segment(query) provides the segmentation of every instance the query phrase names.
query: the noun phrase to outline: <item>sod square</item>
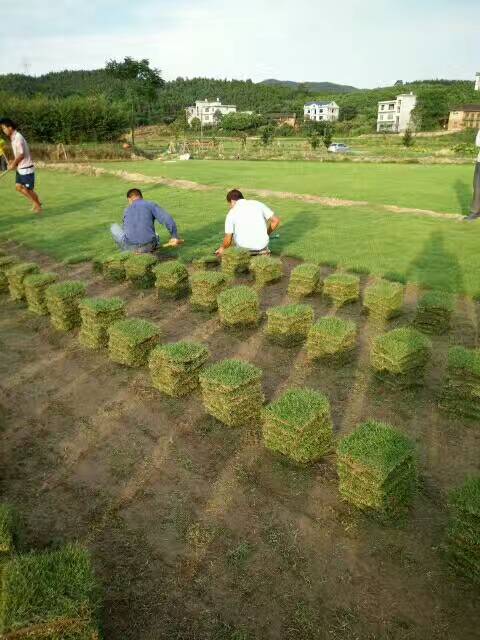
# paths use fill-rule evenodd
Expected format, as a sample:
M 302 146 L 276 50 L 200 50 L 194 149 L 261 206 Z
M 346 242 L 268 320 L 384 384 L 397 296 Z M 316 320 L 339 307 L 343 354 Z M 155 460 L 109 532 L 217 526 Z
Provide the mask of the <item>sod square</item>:
M 199 376 L 200 372 L 209 358 L 209 351 L 205 346 L 199 343 L 184 341 L 156 346 L 149 355 L 149 366 L 153 386 L 168 395 L 174 397 L 180 397 L 186 395 L 196 389 L 199 384 Z
M 79 306 L 80 300 L 85 296 L 86 288 L 85 283 L 78 281 L 64 281 L 64 282 L 53 284 L 47 287 L 45 291 L 45 297 L 47 309 L 50 314 L 52 324 L 57 330 L 64 331 L 70 331 L 81 324 L 81 320 Z
M 194 310 L 205 311 L 215 311 L 218 307 L 217 300 L 219 293 L 226 287 L 226 279 L 224 274 L 213 271 L 194 273 L 190 279 L 191 293 L 190 302 Z
M 159 342 L 161 335 L 161 329 L 156 325 L 143 319 L 133 318 L 128 318 L 116 321 L 108 328 L 109 336 L 109 355 L 111 360 L 120 364 L 132 367 L 141 367 L 147 364 L 149 355 L 151 351 Z
M 39 266 L 34 263 L 15 263 L 6 270 L 6 274 L 11 299 L 16 301 L 25 300 L 25 295 L 24 280 L 28 275 L 40 272 Z
M 333 428 L 328 398 L 322 393 L 306 388 L 290 389 L 277 400 L 268 405 L 263 411 L 263 434 L 265 446 L 269 449 L 280 453 L 299 463 L 306 463 L 315 461 L 333 450 Z
M 1 579 L 0 632 L 6 636 L 18 639 L 37 638 L 44 640 L 97 640 L 99 636 L 97 623 L 99 606 L 98 588 L 87 551 L 76 545 L 68 545 L 59 550 L 40 553 L 33 553 L 17 556 L 7 561 L 3 567 Z
M 189 291 L 189 276 L 188 271 L 185 265 L 178 261 L 168 261 L 159 264 L 153 269 L 155 277 L 155 284 L 159 297 L 178 299 L 187 295 Z
M 410 386 L 421 384 L 424 374 L 424 370 L 432 349 L 432 345 L 430 341 L 424 334 L 410 327 L 401 327 L 376 337 L 373 341 L 370 355 L 371 359 L 371 364 L 378 377 L 387 383 L 397 386 Z
M 125 272 L 125 277 L 135 286 L 140 289 L 147 289 L 152 287 L 155 281 L 155 275 L 152 270 L 158 261 L 154 256 L 148 253 L 140 254 L 131 253 L 124 262 Z
M 97 273 L 102 274 L 103 272 L 103 268 L 105 260 L 105 256 L 96 256 L 92 258 L 92 269 L 93 273 Z
M 15 513 L 12 507 L 5 503 L 0 503 L 0 561 L 5 555 L 10 554 L 15 550 L 16 526 L 16 520 Z
M 285 346 L 292 346 L 300 344 L 305 341 L 312 325 L 314 317 L 314 310 L 310 305 L 304 304 L 290 304 L 288 305 L 273 307 L 267 310 L 267 322 L 265 330 L 266 337 L 272 342 Z
M 447 292 L 439 291 L 429 291 L 422 297 L 418 303 L 414 323 L 415 326 L 424 333 L 440 335 L 449 331 L 451 319 L 455 306 L 455 299 L 453 295 Z
M 283 277 L 283 267 L 280 259 L 265 255 L 261 255 L 252 258 L 250 264 L 250 270 L 254 275 L 256 283 L 261 286 L 278 281 Z
M 474 582 L 480 585 L 480 476 L 475 476 L 470 478 L 460 487 L 452 491 L 449 495 L 450 521 L 447 530 L 447 549 L 450 562 L 457 572 Z
M 0 293 L 8 293 L 9 289 L 8 284 L 8 279 L 6 273 L 6 271 L 17 263 L 19 261 L 13 256 L 6 256 L 2 255 L 0 258 Z
M 236 247 L 230 247 L 224 251 L 221 261 L 221 268 L 223 273 L 228 277 L 234 277 L 239 274 L 248 272 L 250 264 L 251 258 L 250 252 L 248 250 Z
M 81 328 L 79 334 L 79 340 L 82 345 L 91 349 L 101 349 L 107 347 L 109 338 L 108 329 L 113 322 L 124 318 L 126 302 L 117 297 L 112 298 L 86 298 L 80 301 L 79 306 L 81 321 Z
M 206 271 L 212 269 L 216 269 L 220 264 L 220 258 L 212 253 L 207 255 L 197 256 L 192 259 L 192 268 L 196 271 Z
M 356 274 L 336 273 L 328 276 L 324 279 L 323 290 L 324 294 L 330 298 L 337 307 L 343 306 L 345 304 L 357 301 L 360 296 L 360 279 Z
M 321 284 L 320 277 L 320 267 L 317 265 L 309 263 L 305 263 L 299 265 L 292 270 L 290 277 L 288 288 L 288 295 L 293 298 L 300 298 L 310 296 L 318 292 Z
M 440 400 L 440 406 L 453 414 L 474 420 L 480 420 L 480 349 L 468 349 L 462 346 L 456 346 L 449 350 L 448 359 L 447 374 Z
M 224 424 L 231 427 L 248 426 L 259 423 L 261 415 L 261 411 L 264 398 L 262 390 L 262 370 L 249 363 L 235 359 L 227 359 L 209 366 L 202 370 L 199 376 L 204 407 L 208 414 L 214 417 Z
M 129 252 L 118 252 L 104 258 L 101 270 L 105 278 L 113 282 L 123 282 L 126 278 L 125 263 L 131 255 Z
M 219 294 L 217 300 L 220 320 L 224 326 L 232 327 L 236 327 L 257 325 L 260 319 L 259 298 L 257 292 L 250 287 L 243 285 L 227 288 Z
M 398 516 L 411 505 L 416 488 L 416 463 L 414 445 L 410 440 L 389 425 L 374 421 L 368 421 L 358 426 L 352 433 L 341 440 L 337 450 L 337 469 L 340 481 L 340 493 L 344 499 L 362 510 L 371 511 L 388 516 Z
M 56 282 L 59 277 L 53 273 L 39 273 L 26 276 L 24 280 L 24 284 L 25 296 L 29 310 L 38 315 L 48 315 L 48 310 L 45 295 L 47 287 Z
M 323 359 L 344 360 L 350 357 L 355 349 L 357 336 L 357 327 L 354 321 L 333 317 L 323 317 L 313 324 L 308 334 L 306 347 L 308 358 L 312 360 Z
M 404 287 L 399 283 L 392 282 L 385 280 L 380 280 L 368 286 L 365 290 L 363 303 L 369 314 L 373 319 L 381 321 L 386 321 L 400 314 L 403 306 L 404 298 Z

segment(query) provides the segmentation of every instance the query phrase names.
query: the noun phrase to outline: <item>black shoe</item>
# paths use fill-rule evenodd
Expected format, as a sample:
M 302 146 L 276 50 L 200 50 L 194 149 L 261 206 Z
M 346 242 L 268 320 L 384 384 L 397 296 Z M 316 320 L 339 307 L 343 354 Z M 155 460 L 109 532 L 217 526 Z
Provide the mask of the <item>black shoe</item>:
M 473 213 L 465 217 L 463 221 L 466 222 L 472 222 L 480 218 L 480 213 Z

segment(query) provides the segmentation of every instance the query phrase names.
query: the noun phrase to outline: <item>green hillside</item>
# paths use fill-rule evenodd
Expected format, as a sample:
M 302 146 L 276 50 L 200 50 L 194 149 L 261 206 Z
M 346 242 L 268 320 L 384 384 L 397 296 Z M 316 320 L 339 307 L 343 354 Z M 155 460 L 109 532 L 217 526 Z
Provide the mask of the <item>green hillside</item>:
M 359 89 L 349 85 L 345 85 L 328 82 L 312 82 L 308 81 L 300 83 L 295 81 L 271 79 L 267 79 L 260 82 L 259 84 L 264 84 L 270 86 L 280 86 L 296 90 L 300 88 L 305 88 L 309 91 L 315 93 L 349 93 L 359 91 Z

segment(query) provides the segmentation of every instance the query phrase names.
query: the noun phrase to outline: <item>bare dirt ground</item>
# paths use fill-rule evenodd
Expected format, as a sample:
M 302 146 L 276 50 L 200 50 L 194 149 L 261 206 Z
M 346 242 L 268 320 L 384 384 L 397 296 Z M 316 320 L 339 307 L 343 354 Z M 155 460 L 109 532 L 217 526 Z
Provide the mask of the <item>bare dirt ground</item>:
M 362 313 L 359 302 L 338 312 L 359 322 L 361 342 L 354 363 L 337 367 L 308 364 L 302 350 L 272 346 L 263 339 L 261 328 L 232 334 L 220 328 L 216 317 L 191 312 L 188 301 L 159 302 L 153 291 L 139 292 L 127 284 L 112 285 L 91 274 L 89 265 L 65 267 L 17 247 L 14 252 L 64 276 L 88 280 L 90 295 L 120 295 L 128 301 L 128 314 L 149 318 L 163 327 L 166 341 L 187 338 L 206 341 L 214 360 L 235 356 L 252 361 L 264 369 L 264 388 L 267 402 L 292 385 L 305 384 L 326 392 L 331 400 L 336 435 L 346 435 L 363 419 L 376 418 L 397 426 L 418 444 L 420 485 L 414 507 L 406 521 L 387 526 L 359 514 L 339 499 L 334 456 L 310 467 L 298 467 L 265 451 L 257 425 L 247 430 L 226 428 L 204 413 L 198 393 L 179 401 L 170 399 L 151 388 L 147 370 L 130 370 L 111 363 L 105 353 L 92 353 L 79 346 L 75 332 L 63 335 L 52 330 L 48 318 L 33 317 L 23 305 L 0 298 L 0 427 L 2 435 L 1 497 L 15 504 L 25 523 L 23 548 L 45 549 L 77 538 L 89 547 L 104 594 L 103 622 L 106 640 L 407 640 L 472 640 L 478 637 L 480 591 L 450 572 L 443 559 L 441 546 L 447 517 L 445 493 L 480 468 L 480 427 L 447 417 L 436 408 L 435 397 L 443 377 L 447 347 L 451 344 L 478 345 L 479 306 L 460 299 L 452 333 L 437 339 L 425 384 L 416 391 L 392 392 L 372 379 L 368 366 L 368 341 L 377 330 Z M 285 301 L 287 277 L 262 291 L 262 308 Z M 412 317 L 417 290 L 408 288 L 406 313 L 392 324 L 406 324 Z M 318 316 L 333 312 L 319 295 L 310 300 Z

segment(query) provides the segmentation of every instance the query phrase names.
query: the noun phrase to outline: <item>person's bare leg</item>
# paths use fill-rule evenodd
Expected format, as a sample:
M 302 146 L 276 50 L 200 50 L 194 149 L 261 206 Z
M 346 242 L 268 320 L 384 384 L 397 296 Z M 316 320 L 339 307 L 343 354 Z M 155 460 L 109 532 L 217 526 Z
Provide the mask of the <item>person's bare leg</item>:
M 16 184 L 16 190 L 23 195 L 32 202 L 32 210 L 37 213 L 41 213 L 42 209 L 40 201 L 37 194 L 32 190 L 28 189 L 22 185 Z

